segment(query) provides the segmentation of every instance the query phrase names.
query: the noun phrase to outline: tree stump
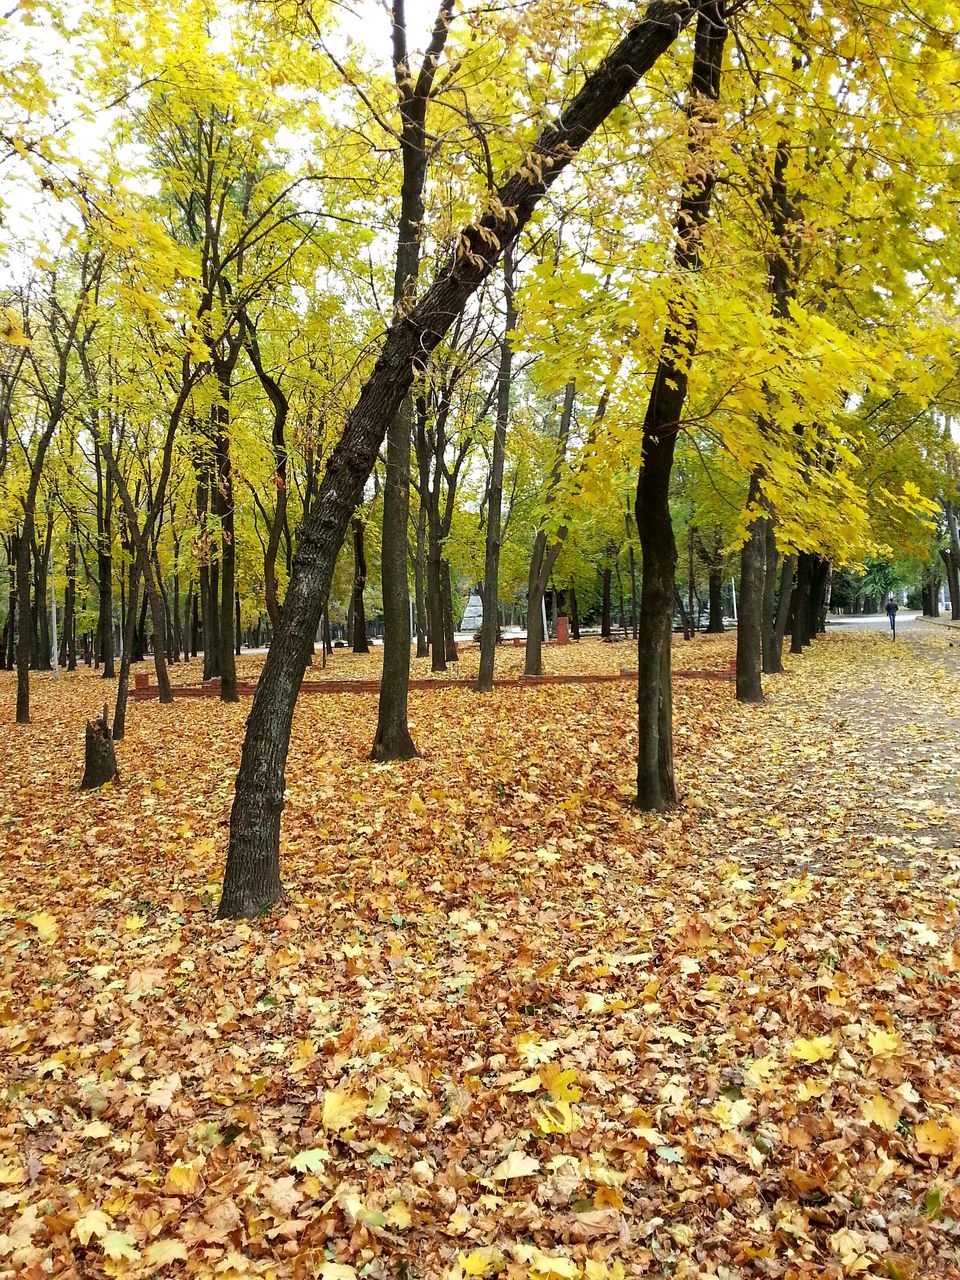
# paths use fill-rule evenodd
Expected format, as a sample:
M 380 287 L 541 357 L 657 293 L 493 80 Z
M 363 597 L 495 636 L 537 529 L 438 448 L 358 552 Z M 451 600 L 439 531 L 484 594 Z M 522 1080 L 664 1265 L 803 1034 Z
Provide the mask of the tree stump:
M 105 702 L 101 717 L 88 721 L 86 727 L 85 756 L 85 768 L 80 790 L 96 789 L 110 782 L 119 781 L 114 742 L 108 716 L 108 708 Z

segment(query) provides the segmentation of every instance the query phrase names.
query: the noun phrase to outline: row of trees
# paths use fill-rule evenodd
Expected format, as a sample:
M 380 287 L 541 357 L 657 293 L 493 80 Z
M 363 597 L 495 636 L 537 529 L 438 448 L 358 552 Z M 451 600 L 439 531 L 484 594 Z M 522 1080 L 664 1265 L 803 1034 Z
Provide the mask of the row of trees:
M 243 627 L 272 638 L 238 773 L 222 913 L 252 915 L 277 898 L 284 765 L 296 695 L 318 633 L 346 615 L 361 638 L 367 576 L 379 584 L 386 641 L 374 759 L 415 755 L 407 719 L 412 597 L 417 654 L 441 669 L 452 659 L 455 583 L 479 583 L 484 602 L 479 688 L 492 688 L 499 604 L 524 599 L 529 674 L 540 672 L 543 595 L 562 592 L 566 609 L 629 613 L 639 650 L 637 803 L 651 810 L 675 804 L 669 647 L 675 612 L 693 617 L 697 579 L 707 582 L 711 626 L 720 625 L 720 583 L 734 560 L 739 587 L 737 696 L 759 702 L 789 633 L 796 653 L 816 635 L 832 572 L 900 554 L 957 575 L 957 479 L 950 419 L 956 393 L 954 181 L 957 10 L 943 3 L 764 7 L 727 0 L 655 0 L 638 16 L 631 5 L 508 4 L 495 10 L 442 0 L 421 30 L 396 0 L 381 33 L 357 32 L 320 4 L 226 6 L 195 0 L 146 7 L 92 6 L 68 17 L 51 1 L 22 15 L 29 58 L 10 73 L 1 139 L 10 288 L 4 297 L 0 378 L 0 516 L 11 574 L 5 638 L 18 670 L 18 720 L 29 720 L 29 667 L 42 659 L 51 548 L 59 568 L 66 660 L 87 630 L 106 675 L 119 674 L 116 720 L 122 733 L 127 670 L 151 632 L 161 702 L 171 699 L 167 663 L 199 650 L 225 701 L 236 698 L 236 645 Z M 53 47 L 97 134 L 95 148 L 65 117 L 65 89 L 43 71 Z

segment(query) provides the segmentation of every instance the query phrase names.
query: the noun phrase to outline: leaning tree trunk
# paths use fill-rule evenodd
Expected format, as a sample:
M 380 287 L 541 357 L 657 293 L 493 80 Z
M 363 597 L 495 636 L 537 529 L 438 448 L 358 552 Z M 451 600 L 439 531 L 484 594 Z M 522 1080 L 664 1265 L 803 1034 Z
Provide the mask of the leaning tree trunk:
M 545 191 L 616 106 L 620 104 L 676 38 L 694 9 L 654 0 L 642 17 L 590 75 L 555 123 L 545 128 L 519 171 L 502 186 L 486 214 L 461 234 L 457 251 L 417 305 L 390 326 L 377 361 L 329 459 L 294 560 L 281 622 L 269 651 L 248 718 L 230 823 L 230 841 L 219 913 L 221 917 L 256 916 L 280 897 L 279 835 L 284 791 L 284 774 L 295 704 L 340 546 L 377 457 L 385 431 L 416 376 L 476 290 L 490 274 L 503 248 L 517 239 Z
M 101 716 L 93 720 L 87 722 L 85 742 L 85 767 L 80 789 L 85 790 L 97 789 L 109 783 L 119 781 L 114 741 L 108 718 L 108 707 L 105 702 Z

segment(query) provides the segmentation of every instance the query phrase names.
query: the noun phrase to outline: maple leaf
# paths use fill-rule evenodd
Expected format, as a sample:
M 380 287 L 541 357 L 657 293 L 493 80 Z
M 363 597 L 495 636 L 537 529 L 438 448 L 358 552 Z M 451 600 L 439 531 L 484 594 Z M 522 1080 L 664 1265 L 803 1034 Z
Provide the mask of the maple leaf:
M 152 1241 L 143 1252 L 143 1261 L 145 1265 L 155 1268 L 161 1268 L 177 1261 L 185 1261 L 187 1257 L 187 1247 L 182 1241 L 167 1237 Z
M 793 1042 L 790 1053 L 795 1060 L 811 1064 L 832 1059 L 836 1052 L 836 1046 L 831 1036 L 825 1035 L 808 1039 L 798 1039 Z
M 326 1092 L 324 1098 L 321 1123 L 325 1129 L 335 1133 L 350 1127 L 365 1111 L 369 1100 L 364 1096 L 345 1089 L 335 1088 Z
M 320 1148 L 311 1148 L 300 1151 L 291 1159 L 291 1166 L 298 1172 L 304 1173 L 309 1172 L 317 1174 L 321 1172 L 325 1163 L 330 1159 L 330 1154 L 327 1150 Z
M 128 1232 L 114 1231 L 108 1231 L 102 1238 L 100 1243 L 106 1257 L 116 1261 L 134 1261 L 138 1259 L 139 1255 L 134 1239 Z
M 102 1238 L 110 1231 L 112 1219 L 100 1209 L 93 1209 L 85 1213 L 74 1223 L 71 1234 L 75 1236 L 83 1246 L 88 1245 L 91 1239 L 95 1237 Z
M 540 1080 L 555 1101 L 578 1102 L 582 1097 L 582 1092 L 576 1084 L 576 1071 L 572 1069 L 562 1070 L 558 1064 L 551 1063 L 544 1066 L 539 1072 Z
M 48 944 L 56 941 L 59 932 L 58 923 L 55 917 L 48 912 L 40 911 L 29 917 L 29 922 L 36 930 L 41 941 Z
M 495 1181 L 505 1181 L 515 1178 L 527 1177 L 539 1171 L 540 1167 L 540 1161 L 518 1149 L 514 1149 L 508 1156 L 495 1167 L 490 1176 Z
M 203 1163 L 202 1159 L 189 1162 L 176 1161 L 167 1172 L 165 1183 L 166 1189 L 173 1194 L 184 1196 L 193 1196 L 197 1192 L 200 1182 L 200 1173 Z
M 902 1049 L 902 1039 L 897 1032 L 884 1029 L 878 1029 L 868 1034 L 868 1041 L 872 1054 L 876 1057 L 892 1056 Z

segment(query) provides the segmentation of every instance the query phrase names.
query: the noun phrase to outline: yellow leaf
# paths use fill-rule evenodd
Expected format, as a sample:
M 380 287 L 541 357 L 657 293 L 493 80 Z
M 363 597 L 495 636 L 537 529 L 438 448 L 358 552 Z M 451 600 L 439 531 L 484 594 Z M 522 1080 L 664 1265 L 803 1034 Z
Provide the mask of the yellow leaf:
M 579 1268 L 573 1260 L 564 1256 L 549 1255 L 535 1248 L 529 1260 L 530 1276 L 538 1280 L 542 1278 L 560 1277 L 564 1280 L 574 1280 L 579 1274 Z
M 426 806 L 422 798 L 415 792 L 410 796 L 409 807 L 411 813 L 421 814 L 426 812 Z
M 540 1168 L 540 1161 L 518 1149 L 515 1149 L 492 1171 L 491 1178 L 496 1181 L 505 1181 L 510 1179 L 529 1176 L 538 1172 Z
M 54 916 L 47 912 L 41 911 L 36 913 L 29 918 L 29 923 L 36 929 L 41 941 L 45 943 L 52 943 L 58 938 L 58 925 Z
M 549 1134 L 554 1133 L 569 1134 L 579 1127 L 577 1119 L 572 1110 L 570 1103 L 562 1099 L 558 1101 L 545 1102 L 535 1114 L 535 1119 L 542 1132 Z
M 499 1270 L 503 1260 L 501 1255 L 492 1249 L 477 1249 L 468 1254 L 460 1253 L 458 1260 L 462 1273 L 467 1276 L 485 1276 L 494 1270 Z
M 96 1139 L 109 1137 L 112 1131 L 110 1125 L 100 1120 L 96 1120 L 87 1124 L 82 1131 L 83 1138 Z
M 794 1042 L 790 1052 L 794 1059 L 811 1064 L 832 1059 L 837 1048 L 829 1035 L 824 1035 L 810 1039 L 798 1039 Z
M 868 1034 L 868 1041 L 872 1054 L 877 1057 L 890 1056 L 898 1052 L 902 1047 L 902 1040 L 898 1033 L 884 1029 L 879 1029 Z
M 357 1272 L 353 1266 L 327 1261 L 321 1266 L 319 1272 L 320 1280 L 356 1280 Z
M 582 1092 L 576 1085 L 576 1071 L 572 1069 L 561 1070 L 558 1064 L 551 1063 L 544 1066 L 540 1072 L 540 1079 L 554 1100 L 563 1100 L 569 1103 L 579 1101 L 582 1097 Z
M 385 1216 L 388 1224 L 400 1230 L 407 1230 L 412 1224 L 412 1214 L 405 1201 L 397 1200 L 386 1211 Z
M 140 1256 L 132 1236 L 128 1232 L 110 1231 L 103 1236 L 101 1243 L 105 1256 L 115 1261 L 136 1261 Z
M 196 1193 L 200 1179 L 200 1171 L 196 1163 L 185 1163 L 177 1160 L 168 1170 L 165 1183 L 165 1189 L 172 1194 L 191 1196 Z
M 362 1095 L 354 1094 L 344 1089 L 333 1089 L 325 1092 L 322 1115 L 322 1125 L 327 1131 L 338 1132 L 349 1127 L 365 1111 L 369 1100 Z
M 187 1260 L 187 1250 L 185 1245 L 182 1241 L 171 1238 L 163 1238 L 153 1241 L 143 1253 L 143 1262 L 153 1267 L 161 1267 L 173 1262 Z
M 899 1108 L 895 1107 L 883 1094 L 875 1094 L 872 1098 L 864 1102 L 861 1108 L 861 1115 L 865 1121 L 887 1132 L 892 1131 L 896 1126 L 899 1116 Z
M 72 1233 L 85 1248 L 92 1237 L 103 1238 L 111 1229 L 111 1220 L 101 1209 L 94 1209 L 89 1211 L 75 1222 L 72 1229 Z
M 625 1273 L 623 1265 L 618 1258 L 613 1260 L 612 1264 L 606 1261 L 587 1258 L 584 1263 L 584 1274 L 585 1280 L 625 1280 Z
M 960 1123 L 956 1128 L 951 1124 L 942 1125 L 934 1119 L 930 1119 L 916 1126 L 914 1130 L 914 1137 L 918 1151 L 924 1154 L 946 1155 L 960 1142 Z
M 539 1073 L 534 1073 L 509 1086 L 509 1092 L 534 1093 L 541 1087 L 541 1079 Z

